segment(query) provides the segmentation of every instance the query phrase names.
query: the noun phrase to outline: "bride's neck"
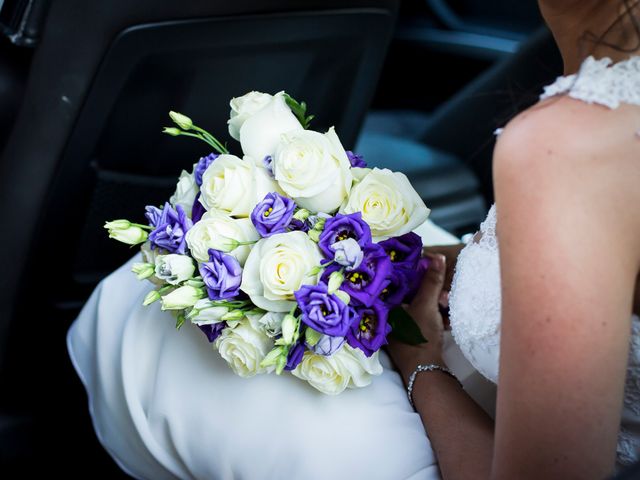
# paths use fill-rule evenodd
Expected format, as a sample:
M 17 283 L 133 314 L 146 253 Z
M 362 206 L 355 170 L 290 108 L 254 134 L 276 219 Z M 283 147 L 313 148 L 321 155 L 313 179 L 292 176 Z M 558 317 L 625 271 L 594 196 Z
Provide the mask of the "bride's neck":
M 563 58 L 565 74 L 575 73 L 587 56 L 592 55 L 597 58 L 609 57 L 615 62 L 624 60 L 632 55 L 640 54 L 640 0 L 539 0 L 540 9 L 545 20 L 552 32 Z

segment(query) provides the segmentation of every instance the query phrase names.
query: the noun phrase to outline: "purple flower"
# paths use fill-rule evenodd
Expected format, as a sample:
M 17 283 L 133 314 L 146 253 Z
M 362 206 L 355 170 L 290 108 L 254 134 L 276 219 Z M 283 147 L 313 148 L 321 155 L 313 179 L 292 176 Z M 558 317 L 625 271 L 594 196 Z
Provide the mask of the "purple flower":
M 423 276 L 429 268 L 430 262 L 429 258 L 424 257 L 419 259 L 416 269 L 412 270 L 405 270 L 404 272 L 408 289 L 407 293 L 404 300 L 404 303 L 411 303 L 417 292 L 420 285 L 420 282 Z
M 410 270 L 415 270 L 421 255 L 423 244 L 420 236 L 411 232 L 398 237 L 394 237 L 379 243 L 387 253 L 394 267 Z
M 292 218 L 290 223 L 288 227 L 289 231 L 297 231 L 308 232 L 311 228 L 308 222 L 306 221 L 299 220 L 295 218 Z
M 199 270 L 208 292 L 208 297 L 212 300 L 219 300 L 232 298 L 238 295 L 242 277 L 242 269 L 237 259 L 218 250 L 209 249 L 209 262 L 200 264 Z
M 334 294 L 329 294 L 327 285 L 324 282 L 314 286 L 308 285 L 303 286 L 294 294 L 302 314 L 302 322 L 317 331 L 326 335 L 341 337 L 345 335 L 354 320 L 354 312 L 352 308 L 348 306 L 338 297 Z
M 202 177 L 207 168 L 212 164 L 219 155 L 212 153 L 207 156 L 200 159 L 194 168 L 194 177 L 196 184 L 200 187 L 202 184 Z
M 338 214 L 331 218 L 327 219 L 323 231 L 320 235 L 318 245 L 327 258 L 333 259 L 335 252 L 333 245 L 338 242 L 348 238 L 352 238 L 363 248 L 370 244 L 372 239 L 369 225 L 363 220 L 360 211 L 349 215 Z
M 158 247 L 166 250 L 172 253 L 184 254 L 186 250 L 186 240 L 185 236 L 187 232 L 193 225 L 192 220 L 187 216 L 182 207 L 178 204 L 174 209 L 167 201 L 162 210 L 152 206 L 147 206 L 145 215 L 151 225 L 155 229 L 148 235 L 152 248 Z
M 352 167 L 366 168 L 367 166 L 366 162 L 364 161 L 363 156 L 357 154 L 351 151 L 346 151 L 347 156 Z
M 296 206 L 294 201 L 275 192 L 272 192 L 267 194 L 263 200 L 255 206 L 251 214 L 251 220 L 259 234 L 263 237 L 268 237 L 275 234 L 285 232 L 292 219 L 294 210 Z
M 403 303 L 410 289 L 410 285 L 414 284 L 416 280 L 416 275 L 409 271 L 401 269 L 394 269 L 392 268 L 384 283 L 384 287 L 379 298 L 385 304 L 390 308 L 397 306 Z
M 388 311 L 382 304 L 376 302 L 369 307 L 358 309 L 359 318 L 359 322 L 354 323 L 347 334 L 347 342 L 351 347 L 360 349 L 369 357 L 387 343 L 387 336 L 391 330 L 391 326 L 387 323 Z
M 297 342 L 289 351 L 287 359 L 287 363 L 284 370 L 290 371 L 295 369 L 302 360 L 305 349 L 305 345 L 301 342 Z
M 335 337 L 327 335 L 323 335 L 320 339 L 311 349 L 315 354 L 326 356 L 331 356 L 341 348 L 345 342 L 345 337 Z
M 379 244 L 371 243 L 363 249 L 364 258 L 358 268 L 345 273 L 345 279 L 340 288 L 350 295 L 351 297 L 367 307 L 371 306 L 380 296 L 385 286 L 385 282 L 392 268 L 392 264 L 383 248 Z M 341 268 L 339 265 L 334 264 L 325 269 L 322 278 L 323 281 L 328 281 L 329 276 L 335 271 Z
M 194 203 L 192 207 L 192 221 L 195 225 L 202 217 L 206 211 L 200 200 L 201 193 L 199 191 L 194 199 Z
M 219 336 L 227 325 L 226 326 L 226 322 L 221 322 L 217 323 L 203 325 L 197 325 L 200 329 L 207 337 L 210 343 L 213 343 Z

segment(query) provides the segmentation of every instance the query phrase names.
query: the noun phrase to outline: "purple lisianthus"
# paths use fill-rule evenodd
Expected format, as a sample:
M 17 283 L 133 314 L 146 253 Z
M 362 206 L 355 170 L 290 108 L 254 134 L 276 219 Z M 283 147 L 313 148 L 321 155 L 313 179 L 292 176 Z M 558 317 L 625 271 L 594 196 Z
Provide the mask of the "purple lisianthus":
M 209 249 L 209 262 L 200 264 L 199 270 L 208 293 L 208 297 L 212 300 L 219 300 L 232 298 L 238 295 L 242 278 L 242 269 L 237 259 L 231 255 L 226 254 L 218 250 L 213 249 Z
M 182 207 L 178 205 L 174 208 L 167 202 L 162 209 L 152 206 L 147 206 L 145 215 L 150 225 L 155 229 L 148 235 L 152 248 L 158 247 L 166 250 L 172 253 L 184 254 L 186 250 L 186 233 L 193 225 L 192 220 L 187 216 Z
M 191 217 L 194 224 L 198 222 L 202 217 L 206 211 L 204 207 L 200 201 L 201 194 L 202 193 L 198 192 L 194 200 L 192 208 L 192 213 Z
M 409 271 L 401 269 L 394 269 L 392 268 L 384 283 L 384 287 L 379 298 L 385 304 L 389 307 L 392 308 L 403 303 L 409 292 L 411 287 L 416 281 L 416 275 Z
M 367 164 L 364 160 L 363 156 L 362 156 L 351 151 L 346 151 L 347 156 L 352 167 L 366 168 Z
M 220 322 L 216 323 L 203 325 L 198 325 L 199 329 L 205 334 L 209 342 L 212 343 L 218 338 L 224 329 L 227 325 L 226 322 Z
M 388 239 L 379 243 L 387 253 L 394 267 L 410 270 L 415 270 L 421 255 L 423 245 L 421 237 L 413 232 L 410 232 L 401 236 Z
M 407 293 L 404 300 L 404 303 L 411 303 L 417 292 L 420 285 L 420 282 L 423 276 L 428 269 L 430 264 L 430 259 L 425 257 L 419 259 L 416 269 L 412 270 L 405 270 L 404 272 L 408 289 Z
M 388 311 L 384 305 L 377 302 L 368 307 L 358 309 L 359 318 L 359 322 L 353 324 L 346 336 L 347 342 L 351 347 L 360 349 L 369 357 L 387 343 L 387 335 L 391 332 L 391 327 L 387 322 Z
M 251 214 L 251 220 L 259 234 L 263 237 L 268 237 L 275 234 L 285 232 L 292 219 L 296 205 L 294 201 L 275 192 L 272 192 L 267 194 L 263 200 L 255 206 Z
M 290 371 L 295 369 L 302 360 L 305 349 L 305 345 L 301 342 L 297 342 L 289 351 L 285 368 L 285 370 Z
M 367 307 L 371 306 L 380 296 L 385 286 L 385 282 L 392 268 L 392 264 L 383 248 L 379 244 L 371 243 L 363 249 L 364 256 L 360 265 L 355 269 L 345 273 L 345 279 L 340 288 L 350 295 L 351 297 Z M 325 269 L 321 280 L 328 282 L 329 276 L 335 271 L 341 269 L 340 265 L 334 264 Z
M 202 177 L 207 168 L 212 164 L 219 155 L 212 153 L 204 157 L 200 158 L 200 159 L 194 168 L 194 178 L 196 183 L 199 188 L 202 184 Z
M 341 299 L 334 294 L 329 294 L 327 284 L 321 282 L 317 285 L 304 285 L 298 290 L 294 294 L 302 313 L 302 322 L 317 331 L 326 335 L 341 337 L 345 335 L 353 322 L 355 317 L 353 309 L 345 304 Z
M 337 352 L 341 348 L 345 342 L 345 337 L 335 337 L 327 335 L 323 335 L 317 343 L 310 348 L 315 353 L 324 356 L 330 356 Z
M 333 259 L 335 252 L 333 245 L 338 242 L 348 238 L 352 238 L 363 248 L 370 244 L 372 240 L 370 226 L 363 220 L 360 211 L 352 214 L 338 214 L 331 218 L 327 219 L 323 231 L 320 235 L 318 245 L 327 258 Z

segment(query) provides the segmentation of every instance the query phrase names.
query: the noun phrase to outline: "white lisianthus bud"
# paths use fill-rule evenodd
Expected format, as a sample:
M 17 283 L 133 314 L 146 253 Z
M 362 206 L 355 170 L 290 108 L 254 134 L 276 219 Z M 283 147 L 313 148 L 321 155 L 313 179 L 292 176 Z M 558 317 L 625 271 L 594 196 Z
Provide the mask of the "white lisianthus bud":
M 229 313 L 230 309 L 229 307 L 216 304 L 208 299 L 201 299 L 196 302 L 187 317 L 193 324 L 200 325 L 207 325 L 222 322 L 225 315 Z
M 155 273 L 156 277 L 172 285 L 176 285 L 192 278 L 195 271 L 195 266 L 192 259 L 188 255 L 171 254 L 167 255 L 161 255 L 156 258 Z
M 271 350 L 265 357 L 260 364 L 260 367 L 264 368 L 275 365 L 278 361 L 279 357 L 281 357 L 285 350 L 283 346 L 277 346 Z
M 344 281 L 345 278 L 343 273 L 339 269 L 330 274 L 328 284 L 328 294 L 334 294 L 338 290 Z
M 189 130 L 193 127 L 193 123 L 191 119 L 184 115 L 174 111 L 170 111 L 169 115 L 173 122 L 178 125 L 181 129 L 185 130 Z
M 282 337 L 285 343 L 285 344 L 289 345 L 293 343 L 297 340 L 297 332 L 299 324 L 298 320 L 292 314 L 287 314 L 284 318 L 282 324 Z
M 192 307 L 197 303 L 197 301 L 204 297 L 205 294 L 203 289 L 196 288 L 188 285 L 180 287 L 166 295 L 163 296 L 161 300 L 162 304 L 162 310 L 180 310 Z
M 221 317 L 223 321 L 231 321 L 240 320 L 245 317 L 245 315 L 244 311 L 236 309 L 237 310 L 232 310 L 225 314 Z
M 350 295 L 346 292 L 342 290 L 338 290 L 333 293 L 341 300 L 342 300 L 345 305 L 349 305 L 350 301 Z
M 164 133 L 173 136 L 178 136 L 181 134 L 181 130 L 177 128 L 171 127 L 164 127 L 162 133 Z
M 294 213 L 293 218 L 294 218 L 300 221 L 304 221 L 308 219 L 310 215 L 310 214 L 309 210 L 302 208 L 300 209 L 299 209 Z
M 318 342 L 323 336 L 323 334 L 309 327 L 307 327 L 305 331 L 305 343 L 311 347 L 315 346 Z
M 162 298 L 157 290 L 152 290 L 146 295 L 144 300 L 143 301 L 143 306 L 147 306 Z
M 155 273 L 155 265 L 148 263 L 134 263 L 131 270 L 136 275 L 138 280 L 143 280 L 148 278 Z
M 126 244 L 135 245 L 146 242 L 148 235 L 146 231 L 126 220 L 116 220 L 105 223 L 104 228 L 108 230 L 109 238 L 111 238 Z

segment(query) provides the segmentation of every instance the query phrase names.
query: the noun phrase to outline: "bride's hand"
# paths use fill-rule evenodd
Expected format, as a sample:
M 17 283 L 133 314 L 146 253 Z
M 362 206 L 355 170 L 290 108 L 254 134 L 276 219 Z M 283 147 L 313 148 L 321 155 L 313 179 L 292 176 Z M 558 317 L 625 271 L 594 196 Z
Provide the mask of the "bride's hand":
M 446 272 L 444 282 L 443 290 L 449 292 L 451 288 L 451 285 L 458 257 L 461 251 L 465 246 L 465 244 L 459 244 L 438 246 L 423 247 L 423 255 L 427 256 L 430 255 L 441 254 L 445 256 L 446 260 Z
M 402 343 L 394 340 L 390 340 L 387 350 L 406 382 L 408 377 L 417 365 L 429 363 L 443 364 L 442 355 L 442 349 L 444 326 L 444 322 L 439 305 L 439 300 L 445 284 L 447 269 L 447 258 L 442 254 L 427 254 L 430 264 L 422 279 L 418 290 L 411 304 L 406 307 L 407 311 L 419 326 L 423 335 L 429 342 L 415 346 Z

